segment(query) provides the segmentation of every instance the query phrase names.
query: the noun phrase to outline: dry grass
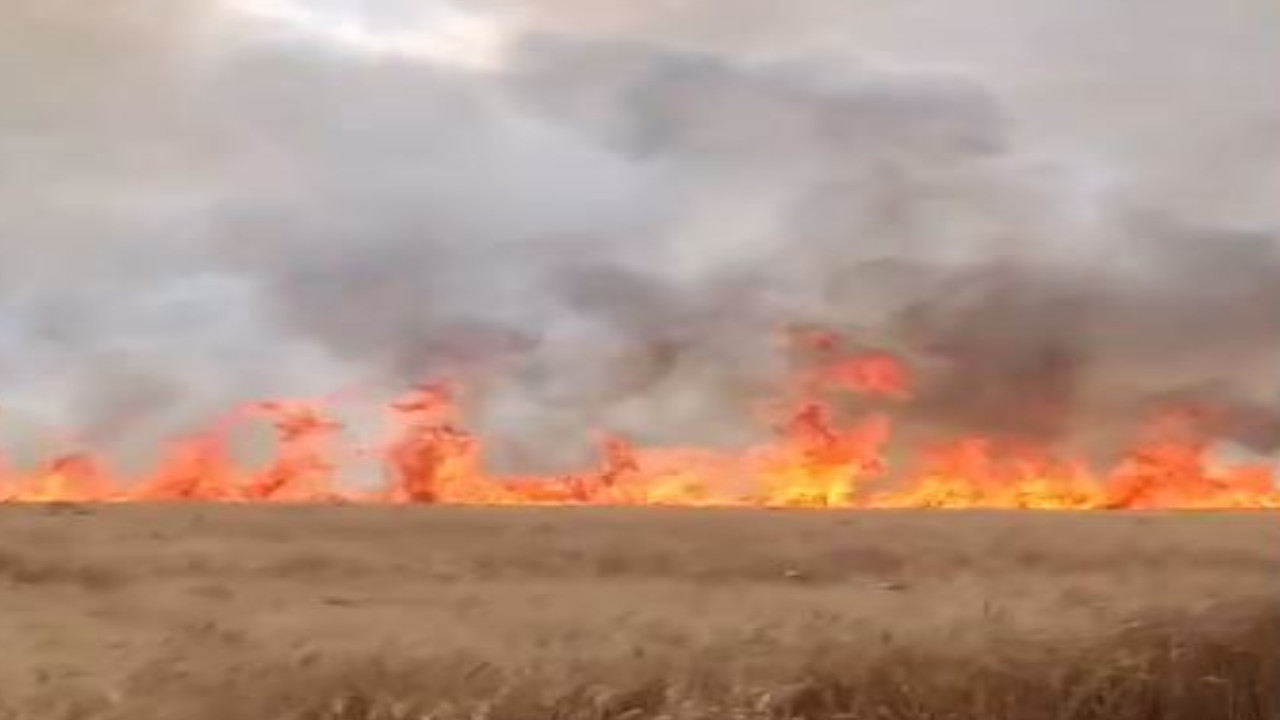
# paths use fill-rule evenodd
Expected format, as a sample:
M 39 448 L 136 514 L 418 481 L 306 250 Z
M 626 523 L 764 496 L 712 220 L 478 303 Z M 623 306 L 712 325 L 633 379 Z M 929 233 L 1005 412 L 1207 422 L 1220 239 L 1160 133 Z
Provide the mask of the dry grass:
M 386 720 L 428 717 L 502 720 L 840 718 L 876 720 L 1258 720 L 1280 718 L 1280 519 L 1269 514 L 1123 515 L 820 513 L 721 511 L 147 507 L 0 509 L 0 717 L 16 720 Z

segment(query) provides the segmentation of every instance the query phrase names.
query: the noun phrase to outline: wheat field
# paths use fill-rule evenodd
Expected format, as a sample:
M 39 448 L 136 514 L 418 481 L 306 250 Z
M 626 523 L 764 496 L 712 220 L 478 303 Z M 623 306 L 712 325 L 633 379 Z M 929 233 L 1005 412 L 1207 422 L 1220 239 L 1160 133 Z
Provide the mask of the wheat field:
M 746 719 L 991 720 L 1253 720 L 1280 718 L 1280 517 L 1273 514 L 1067 514 L 610 509 L 137 506 L 0 507 L 0 717 L 16 720 L 361 720 L 481 718 L 496 720 Z

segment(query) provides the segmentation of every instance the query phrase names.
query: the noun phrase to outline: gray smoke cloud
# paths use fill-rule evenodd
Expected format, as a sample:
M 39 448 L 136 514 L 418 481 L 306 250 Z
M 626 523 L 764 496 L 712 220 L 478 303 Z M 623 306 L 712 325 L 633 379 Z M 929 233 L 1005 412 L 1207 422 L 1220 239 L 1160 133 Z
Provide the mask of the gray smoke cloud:
M 1275 194 L 1280 191 L 1278 10 L 1264 0 L 1078 2 L 982 0 L 959 12 L 939 0 L 900 3 L 565 0 L 478 0 L 452 8 L 500 27 L 506 52 L 488 68 L 354 47 L 244 16 L 227 4 L 142 0 L 105 4 L 19 0 L 0 6 L 0 413 L 32 417 L 128 455 L 248 398 L 319 393 L 354 385 L 380 393 L 428 377 L 459 377 L 471 386 L 476 423 L 494 438 L 495 461 L 505 469 L 563 469 L 587 458 L 593 430 L 616 430 L 642 441 L 738 445 L 760 434 L 758 404 L 784 386 L 789 371 L 777 331 L 796 322 L 841 328 L 857 343 L 901 351 L 918 366 L 921 384 L 907 417 L 924 432 L 999 432 L 1105 449 L 1125 440 L 1126 426 L 1154 402 L 1188 398 L 1226 411 L 1222 433 L 1260 453 L 1280 446 L 1280 289 Z M 371 24 L 402 25 L 426 6 L 382 0 Z

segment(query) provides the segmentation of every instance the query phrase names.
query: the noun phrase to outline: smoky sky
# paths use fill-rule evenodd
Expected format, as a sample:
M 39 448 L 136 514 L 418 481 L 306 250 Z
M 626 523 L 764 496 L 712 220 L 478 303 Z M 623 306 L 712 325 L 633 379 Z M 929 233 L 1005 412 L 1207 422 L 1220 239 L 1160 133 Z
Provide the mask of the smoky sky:
M 135 0 L 87 5 L 69 0 L 11 0 L 0 7 L 0 409 L 8 421 L 60 428 L 83 441 L 128 450 L 186 430 L 240 400 L 359 387 L 378 394 L 427 378 L 456 377 L 468 384 L 475 424 L 493 436 L 496 462 L 512 469 L 562 468 L 582 461 L 595 430 L 617 431 L 645 442 L 742 444 L 761 432 L 759 402 L 783 388 L 789 370 L 777 331 L 797 322 L 841 329 L 855 344 L 901 352 L 918 370 L 920 385 L 906 418 L 933 433 L 995 432 L 1105 448 L 1155 402 L 1184 397 L 1222 409 L 1221 433 L 1259 452 L 1275 451 L 1280 403 L 1280 256 L 1274 198 L 1280 189 L 1280 11 L 1267 2 L 979 0 L 959 10 L 941 0 L 641 3 L 619 0 L 475 0 L 453 8 L 493 24 L 503 41 L 500 59 L 486 66 L 351 47 L 244 16 L 211 0 Z M 377 17 L 403 18 L 404 3 L 383 0 Z

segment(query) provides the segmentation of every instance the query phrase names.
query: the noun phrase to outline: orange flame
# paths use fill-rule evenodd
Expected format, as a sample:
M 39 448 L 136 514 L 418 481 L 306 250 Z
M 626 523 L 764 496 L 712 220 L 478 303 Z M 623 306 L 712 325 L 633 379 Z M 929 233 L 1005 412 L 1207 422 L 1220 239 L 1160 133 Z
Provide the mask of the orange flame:
M 642 448 L 615 434 L 601 437 L 599 466 L 570 476 L 501 478 L 485 472 L 483 441 L 464 427 L 458 388 L 444 383 L 421 386 L 389 406 L 392 432 L 375 453 L 383 468 L 380 488 L 369 492 L 344 488 L 338 477 L 344 427 L 323 402 L 277 400 L 255 404 L 220 421 L 208 432 L 174 443 L 153 473 L 141 479 L 113 475 L 93 454 L 77 453 L 56 458 L 37 471 L 23 474 L 0 467 L 0 500 L 15 502 L 95 501 L 330 502 L 485 505 L 560 504 L 862 508 L 1026 508 L 1033 509 L 1280 508 L 1280 492 L 1271 466 L 1214 464 L 1203 418 L 1187 411 L 1166 411 L 1141 430 L 1137 443 L 1113 469 L 1098 473 L 1079 461 L 1055 457 L 1049 449 L 985 437 L 963 438 L 915 453 L 904 468 L 894 468 L 887 450 L 894 436 L 892 406 L 911 400 L 911 376 L 903 362 L 881 351 L 846 356 L 836 335 L 810 332 L 796 334 L 801 346 L 811 352 L 810 369 L 799 374 L 798 391 L 769 442 L 734 453 L 690 448 Z M 248 420 L 266 421 L 274 428 L 276 449 L 265 468 L 251 470 L 234 461 L 229 439 L 232 428 Z M 844 392 L 877 399 L 882 407 L 851 420 L 839 420 L 831 400 Z

